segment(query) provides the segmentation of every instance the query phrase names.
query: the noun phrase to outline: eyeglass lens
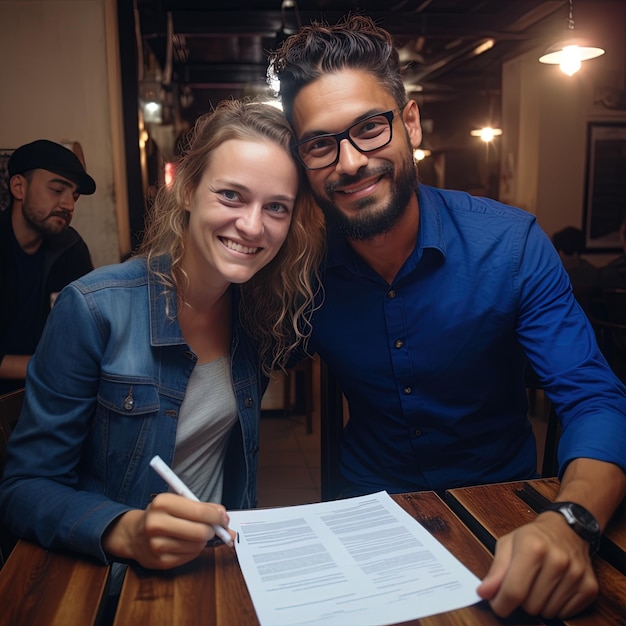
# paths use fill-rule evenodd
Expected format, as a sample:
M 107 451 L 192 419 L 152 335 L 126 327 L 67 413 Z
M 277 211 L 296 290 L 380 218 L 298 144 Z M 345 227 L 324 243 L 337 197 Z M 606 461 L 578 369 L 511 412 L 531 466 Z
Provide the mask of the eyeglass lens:
M 298 144 L 298 152 L 305 166 L 310 169 L 320 169 L 335 163 L 338 158 L 340 141 L 347 138 L 355 148 L 364 153 L 379 149 L 391 141 L 392 131 L 392 122 L 395 110 L 388 112 L 374 115 L 356 123 L 345 131 L 337 134 L 320 135 Z

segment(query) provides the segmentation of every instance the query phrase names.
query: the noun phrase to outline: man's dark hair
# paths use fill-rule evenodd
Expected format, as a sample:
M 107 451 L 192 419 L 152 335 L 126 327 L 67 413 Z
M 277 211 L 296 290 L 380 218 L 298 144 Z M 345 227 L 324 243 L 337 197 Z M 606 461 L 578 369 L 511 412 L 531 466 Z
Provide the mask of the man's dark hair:
M 403 106 L 407 100 L 406 92 L 401 75 L 399 56 L 389 32 L 377 26 L 370 17 L 350 14 L 333 26 L 318 21 L 301 28 L 299 32 L 287 38 L 277 50 L 270 53 L 269 61 L 270 73 L 274 73 L 280 82 L 280 93 L 284 112 L 289 122 L 293 124 L 293 101 L 301 89 L 324 74 L 336 72 L 346 69 L 363 70 L 374 75 L 394 98 L 398 106 Z
M 581 254 L 584 250 L 584 235 L 581 229 L 573 227 L 567 227 L 553 235 L 552 241 L 557 251 L 562 251 L 567 255 L 571 255 L 575 253 Z

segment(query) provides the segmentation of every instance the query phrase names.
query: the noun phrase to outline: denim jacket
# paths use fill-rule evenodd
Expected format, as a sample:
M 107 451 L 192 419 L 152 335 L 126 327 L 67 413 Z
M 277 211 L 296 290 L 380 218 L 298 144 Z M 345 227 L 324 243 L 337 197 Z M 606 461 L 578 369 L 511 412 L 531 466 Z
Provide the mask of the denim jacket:
M 155 453 L 171 464 L 173 459 L 178 415 L 197 357 L 185 342 L 176 315 L 176 293 L 165 288 L 152 271 L 148 273 L 145 258 L 135 258 L 122 264 L 100 268 L 67 286 L 57 299 L 36 352 L 29 365 L 24 408 L 9 443 L 8 458 L 0 490 L 0 521 L 16 534 L 51 548 L 69 548 L 107 561 L 100 539 L 107 526 L 117 517 L 132 508 L 146 508 L 154 494 L 168 490 L 165 483 L 148 465 Z M 231 509 L 256 507 L 257 461 L 261 397 L 268 380 L 260 374 L 257 354 L 237 321 L 235 301 L 231 350 L 231 373 L 240 419 L 230 435 L 224 470 L 224 505 Z M 158 262 L 162 271 L 169 270 L 169 259 Z

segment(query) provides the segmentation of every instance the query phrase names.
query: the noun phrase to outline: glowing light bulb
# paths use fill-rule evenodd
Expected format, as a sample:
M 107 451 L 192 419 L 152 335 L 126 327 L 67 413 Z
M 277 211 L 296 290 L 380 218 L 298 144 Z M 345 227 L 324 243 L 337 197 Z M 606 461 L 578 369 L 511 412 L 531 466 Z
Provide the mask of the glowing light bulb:
M 484 128 L 476 129 L 470 131 L 470 135 L 480 137 L 482 141 L 487 142 L 491 142 L 494 138 L 494 137 L 502 135 L 502 129 L 489 127 L 482 127 Z
M 579 71 L 581 67 L 581 55 L 579 47 L 575 44 L 570 46 L 565 46 L 562 51 L 563 57 L 559 65 L 561 71 L 570 76 Z
M 427 157 L 431 155 L 431 151 L 427 149 L 423 149 L 419 148 L 414 150 L 414 158 L 416 161 L 420 161 Z

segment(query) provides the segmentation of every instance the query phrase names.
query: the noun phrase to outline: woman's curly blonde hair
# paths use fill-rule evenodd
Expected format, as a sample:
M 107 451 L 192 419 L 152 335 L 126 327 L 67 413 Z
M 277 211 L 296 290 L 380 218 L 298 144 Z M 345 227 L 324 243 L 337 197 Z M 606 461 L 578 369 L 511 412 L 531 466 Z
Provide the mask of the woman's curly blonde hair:
M 311 329 L 310 319 L 320 287 L 318 271 L 324 252 L 325 233 L 323 215 L 313 200 L 298 163 L 299 189 L 287 238 L 275 258 L 244 284 L 233 286 L 241 291 L 239 313 L 243 326 L 256 343 L 261 365 L 266 374 L 276 367 L 284 368 L 292 351 L 299 346 L 305 348 Z M 180 265 L 184 254 L 189 215 L 184 202 L 197 188 L 213 151 L 224 142 L 233 139 L 257 141 L 261 139 L 274 142 L 288 152 L 293 139 L 291 128 L 279 110 L 267 104 L 250 100 L 226 100 L 219 103 L 213 111 L 199 118 L 187 138 L 187 145 L 176 165 L 172 184 L 159 189 L 147 220 L 147 229 L 139 252 L 147 257 L 149 268 L 156 257 L 170 255 L 171 272 L 158 275 L 166 288 L 176 289 L 180 308 L 182 295 L 186 290 L 188 278 Z

